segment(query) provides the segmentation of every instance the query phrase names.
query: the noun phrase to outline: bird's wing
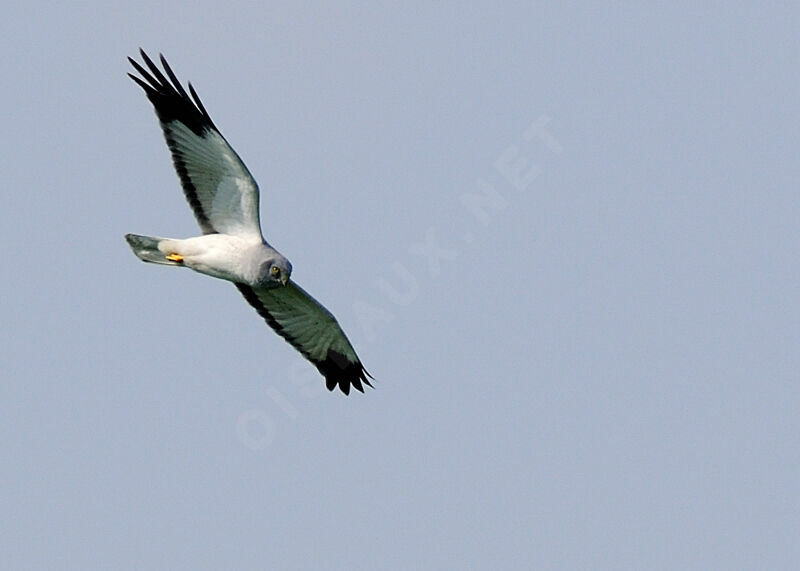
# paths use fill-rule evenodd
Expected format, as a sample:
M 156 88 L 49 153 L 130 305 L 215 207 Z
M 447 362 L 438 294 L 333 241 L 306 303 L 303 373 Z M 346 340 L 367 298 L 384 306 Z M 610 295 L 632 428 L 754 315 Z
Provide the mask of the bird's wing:
M 364 368 L 349 341 L 332 314 L 291 280 L 286 286 L 270 288 L 256 288 L 240 283 L 235 284 L 246 299 L 276 332 L 283 337 L 317 368 L 325 378 L 327 388 L 332 391 L 338 385 L 344 394 L 349 394 L 351 384 L 358 391 L 363 392 L 363 383 L 371 387 L 370 376 Z
M 191 99 L 162 55 L 160 59 L 166 76 L 141 49 L 140 54 L 149 71 L 130 57 L 129 60 L 141 77 L 128 74 L 143 89 L 155 109 L 186 197 L 204 234 L 221 233 L 261 239 L 259 216 L 259 193 L 257 184 L 240 158 L 215 126 L 191 84 L 188 85 Z

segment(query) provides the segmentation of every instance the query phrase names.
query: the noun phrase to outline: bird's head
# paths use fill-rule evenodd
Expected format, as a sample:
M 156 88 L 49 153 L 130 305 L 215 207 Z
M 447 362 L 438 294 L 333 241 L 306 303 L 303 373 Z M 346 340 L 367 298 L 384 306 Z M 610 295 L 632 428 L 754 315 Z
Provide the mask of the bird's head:
M 286 285 L 290 277 L 292 269 L 292 264 L 284 257 L 279 255 L 277 256 L 271 256 L 261 263 L 260 270 L 256 285 L 260 287 L 277 287 Z

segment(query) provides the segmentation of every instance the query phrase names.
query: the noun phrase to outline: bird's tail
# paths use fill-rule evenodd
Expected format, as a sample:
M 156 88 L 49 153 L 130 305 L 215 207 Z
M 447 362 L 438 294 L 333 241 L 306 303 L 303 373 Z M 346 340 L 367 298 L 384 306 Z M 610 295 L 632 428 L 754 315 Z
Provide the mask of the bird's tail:
M 127 234 L 125 238 L 135 255 L 145 262 L 167 265 L 177 266 L 182 265 L 180 261 L 174 261 L 166 258 L 164 253 L 159 250 L 158 245 L 165 238 L 152 237 L 133 234 Z

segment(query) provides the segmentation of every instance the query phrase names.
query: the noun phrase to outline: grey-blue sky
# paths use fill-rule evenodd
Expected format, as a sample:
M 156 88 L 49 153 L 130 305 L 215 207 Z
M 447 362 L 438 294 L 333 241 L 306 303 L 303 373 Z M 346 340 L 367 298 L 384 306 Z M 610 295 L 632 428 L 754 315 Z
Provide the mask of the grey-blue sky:
M 798 561 L 798 231 L 798 11 L 743 6 L 645 8 L 551 7 L 509 3 L 491 8 L 391 4 L 233 8 L 203 1 L 196 4 L 64 7 L 25 4 L 5 8 L 2 20 L 5 134 L 0 141 L 6 202 L 3 211 L 2 364 L 0 499 L 3 511 L 0 550 L 11 568 L 660 568 L 789 568 Z M 193 81 L 215 121 L 261 183 L 264 233 L 294 263 L 294 277 L 337 314 L 376 380 L 377 390 L 347 398 L 321 390 L 322 380 L 265 326 L 231 286 L 185 272 L 142 265 L 126 250 L 125 231 L 182 236 L 196 233 L 149 104 L 125 74 L 138 46 L 165 53 L 181 79 Z M 539 174 L 519 190 L 496 167 L 514 152 Z M 496 205 L 477 215 L 463 203 L 490 184 Z M 448 251 L 437 268 L 411 247 L 428 241 Z M 558 146 L 524 133 L 539 120 Z

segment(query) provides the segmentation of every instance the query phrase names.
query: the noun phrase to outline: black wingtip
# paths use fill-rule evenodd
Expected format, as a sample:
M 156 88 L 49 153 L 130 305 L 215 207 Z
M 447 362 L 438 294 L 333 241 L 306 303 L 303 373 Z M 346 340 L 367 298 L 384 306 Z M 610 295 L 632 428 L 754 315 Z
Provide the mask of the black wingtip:
M 345 395 L 349 395 L 351 387 L 364 394 L 364 385 L 374 388 L 368 379 L 375 379 L 366 370 L 358 359 L 354 362 L 350 361 L 343 355 L 330 349 L 324 362 L 314 362 L 321 374 L 325 377 L 328 390 L 333 391 L 337 386 Z
M 144 66 L 129 56 L 128 60 L 140 77 L 128 74 L 145 92 L 148 98 L 152 103 L 159 118 L 165 124 L 174 121 L 179 121 L 200 137 L 208 128 L 218 131 L 194 90 L 190 85 L 191 98 L 169 65 L 163 54 L 159 54 L 159 60 L 163 68 L 163 72 L 141 47 L 139 51 Z
M 351 376 L 341 375 L 343 376 L 330 375 L 325 377 L 325 385 L 329 391 L 333 392 L 338 387 L 345 395 L 349 395 L 351 387 L 361 393 L 364 393 L 364 384 L 372 389 L 376 388 L 369 381 L 368 377 L 374 380 L 376 379 L 371 375 L 361 366 L 361 373 L 357 376 Z

